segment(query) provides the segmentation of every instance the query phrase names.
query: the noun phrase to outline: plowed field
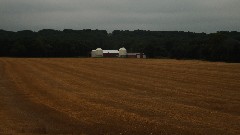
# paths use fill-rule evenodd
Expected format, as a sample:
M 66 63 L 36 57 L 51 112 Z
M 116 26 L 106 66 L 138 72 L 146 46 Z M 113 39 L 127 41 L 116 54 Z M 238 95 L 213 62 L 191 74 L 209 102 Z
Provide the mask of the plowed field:
M 240 134 L 240 64 L 220 63 L 215 63 L 199 61 L 189 61 L 141 59 L 99 59 L 63 58 L 50 59 L 0 58 L 0 134 L 225 134 Z

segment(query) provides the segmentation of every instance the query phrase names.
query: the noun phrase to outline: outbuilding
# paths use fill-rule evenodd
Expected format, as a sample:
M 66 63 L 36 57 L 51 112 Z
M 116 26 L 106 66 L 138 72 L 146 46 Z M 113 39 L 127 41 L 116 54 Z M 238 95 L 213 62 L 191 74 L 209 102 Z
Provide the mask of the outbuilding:
M 91 57 L 103 57 L 103 50 L 100 48 L 95 49 L 97 50 L 92 50 L 91 53 Z
M 143 53 L 127 53 L 127 58 L 146 58 L 146 55 Z
M 103 57 L 118 57 L 119 55 L 119 51 L 117 50 L 103 50 Z
M 127 53 L 127 50 L 123 47 L 118 50 L 103 50 L 100 48 L 95 49 L 97 50 L 92 50 L 91 53 L 91 57 L 113 57 L 128 58 L 146 58 L 146 55 L 143 53 Z

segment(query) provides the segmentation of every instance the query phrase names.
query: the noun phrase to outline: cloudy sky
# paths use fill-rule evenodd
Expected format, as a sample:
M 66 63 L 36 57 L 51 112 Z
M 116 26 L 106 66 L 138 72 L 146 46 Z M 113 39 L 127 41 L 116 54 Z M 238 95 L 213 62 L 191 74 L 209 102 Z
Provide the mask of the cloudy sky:
M 148 30 L 171 31 L 175 30 L 182 31 L 205 32 L 215 32 L 221 30 L 236 31 L 240 31 L 240 0 L 0 0 L 0 29 L 16 31 L 28 29 L 36 31 L 47 28 L 63 30 L 64 29 L 102 29 L 107 30 L 110 32 L 115 29 L 122 30 L 132 30 L 139 29 Z

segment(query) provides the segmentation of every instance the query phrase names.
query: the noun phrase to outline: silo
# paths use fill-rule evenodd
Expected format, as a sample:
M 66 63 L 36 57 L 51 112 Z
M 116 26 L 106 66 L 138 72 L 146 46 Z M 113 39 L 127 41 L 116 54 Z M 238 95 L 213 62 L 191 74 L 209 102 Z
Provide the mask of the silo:
M 92 50 L 91 55 L 91 57 L 96 57 L 96 50 Z
M 127 50 L 123 47 L 119 49 L 119 57 L 125 58 L 127 55 Z
M 96 53 L 96 57 L 103 57 L 103 50 L 101 48 L 97 48 L 96 51 L 95 55 Z

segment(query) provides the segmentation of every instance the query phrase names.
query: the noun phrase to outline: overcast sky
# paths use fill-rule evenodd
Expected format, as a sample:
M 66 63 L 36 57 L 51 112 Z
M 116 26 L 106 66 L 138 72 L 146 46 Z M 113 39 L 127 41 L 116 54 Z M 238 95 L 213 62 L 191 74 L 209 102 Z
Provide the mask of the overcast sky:
M 177 31 L 210 32 L 214 32 L 222 30 L 235 31 L 240 31 L 240 0 L 0 0 L 0 29 L 16 31 L 26 29 L 36 31 L 47 28 L 60 30 L 67 29 L 102 29 L 107 30 L 110 32 L 115 29 L 122 30 L 131 30 L 140 29 L 147 30 L 170 31 L 177 30 Z

